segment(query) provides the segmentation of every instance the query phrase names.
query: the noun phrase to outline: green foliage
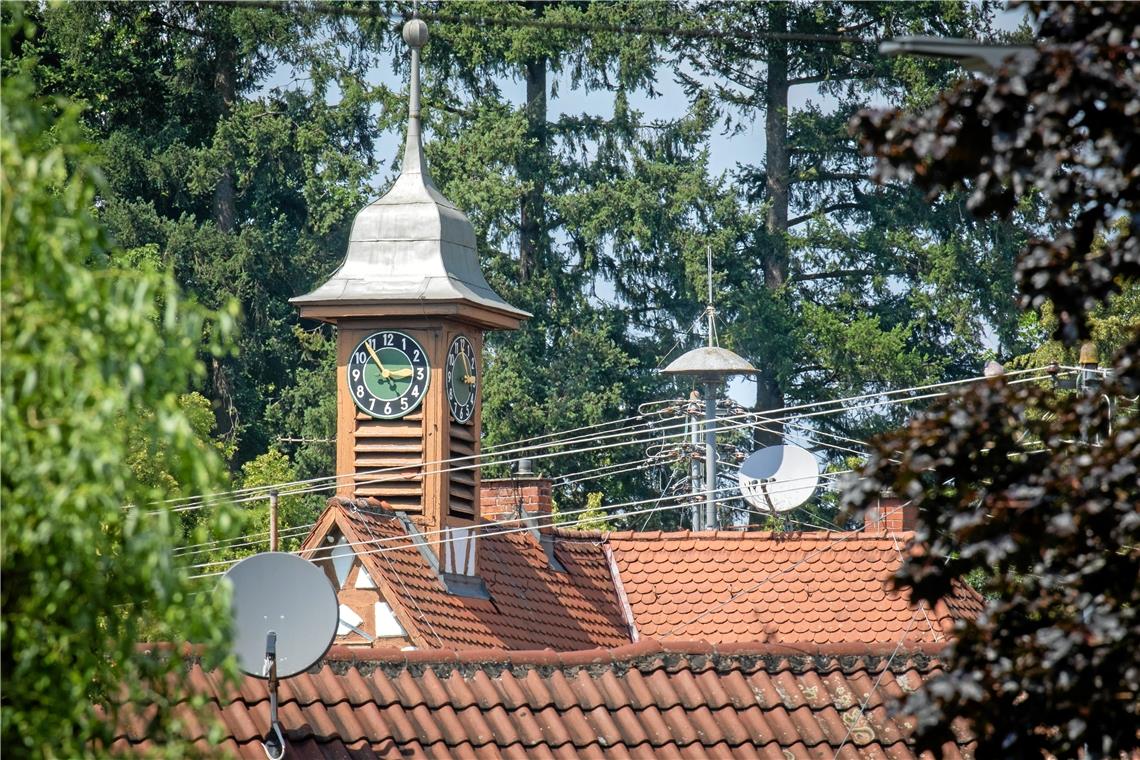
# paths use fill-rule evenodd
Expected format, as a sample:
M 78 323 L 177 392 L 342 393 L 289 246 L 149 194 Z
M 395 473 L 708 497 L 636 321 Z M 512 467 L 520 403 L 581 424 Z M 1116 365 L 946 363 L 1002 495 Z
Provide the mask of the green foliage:
M 335 341 L 319 328 L 309 332 L 296 325 L 292 331 L 302 351 L 293 382 L 278 389 L 279 396 L 266 410 L 265 424 L 271 430 L 280 431 L 279 437 L 299 440 L 278 442 L 275 447 L 288 453 L 295 469 L 295 477 L 287 480 L 326 477 L 335 470 L 336 401 L 335 386 L 336 373 L 335 354 Z
M 324 507 L 325 499 L 318 495 L 302 495 L 298 496 L 280 496 L 278 502 L 278 527 L 280 538 L 279 551 L 292 551 L 299 547 L 311 525 Z M 286 455 L 274 448 L 243 465 L 241 483 L 244 489 L 292 482 L 297 480 L 296 470 Z M 229 551 L 225 558 L 230 559 L 268 550 L 269 520 L 268 498 L 264 497 L 243 504 L 242 534 L 264 539 L 264 543 Z
M 1125 347 L 1140 325 L 1140 284 L 1134 280 L 1121 285 L 1121 291 L 1109 297 L 1105 303 L 1094 308 L 1088 314 L 1089 339 L 1096 344 L 1099 356 L 1106 361 Z M 1035 348 L 1006 362 L 1009 368 L 1036 367 L 1045 366 L 1053 362 L 1073 367 L 1078 363 L 1080 347 L 1076 345 L 1066 345 L 1060 340 L 1050 339 L 1059 332 L 1060 323 L 1051 302 L 1045 302 L 1039 311 L 1025 312 L 1021 327 L 1025 342 Z
M 215 309 L 235 299 L 241 308 L 241 330 L 235 355 L 208 358 L 209 373 L 199 388 L 212 402 L 217 434 L 235 451 L 234 470 L 284 435 L 302 436 L 303 430 L 274 428 L 274 422 L 303 416 L 310 397 L 288 392 L 301 383 L 297 376 L 320 366 L 293 336 L 299 319 L 287 299 L 316 285 L 342 258 L 351 216 L 366 202 L 375 162 L 372 145 L 378 131 L 370 109 L 391 93 L 362 84 L 373 59 L 361 53 L 340 22 L 300 11 L 288 14 L 248 8 L 185 4 L 93 2 L 28 6 L 38 24 L 5 52 L 6 63 L 35 56 L 41 61 L 34 69 L 39 91 L 88 104 L 81 120 L 106 169 L 98 216 L 119 246 L 173 272 L 179 283 L 203 304 Z M 306 457 L 327 458 L 327 446 Z
M 587 492 L 585 500 L 584 511 L 574 515 L 558 516 L 558 510 L 553 511 L 555 515 L 554 522 L 561 528 L 575 530 L 608 531 L 612 529 L 612 515 L 603 508 L 603 492 Z
M 697 147 L 710 123 L 699 114 L 681 119 L 678 124 L 645 124 L 628 103 L 632 91 L 650 91 L 659 59 L 658 45 L 648 38 L 559 30 L 478 25 L 461 19 L 502 16 L 584 24 L 644 22 L 660 9 L 650 4 L 562 3 L 535 5 L 520 3 L 455 4 L 445 8 L 460 21 L 432 25 L 425 81 L 428 124 L 438 137 L 427 146 L 433 173 L 445 195 L 465 209 L 476 226 L 482 265 L 492 286 L 511 303 L 534 313 L 519 332 L 490 334 L 487 346 L 483 417 L 488 445 L 628 416 L 659 382 L 647 372 L 674 337 L 658 328 L 650 338 L 636 334 L 628 311 L 597 296 L 600 284 L 632 289 L 641 272 L 618 266 L 611 250 L 638 241 L 665 256 L 669 242 L 690 226 L 694 199 L 715 197 Z M 613 118 L 558 113 L 546 100 L 555 96 L 557 82 L 613 101 Z M 569 474 L 643 455 L 632 449 L 546 459 L 550 476 Z M 613 501 L 647 492 L 644 475 L 629 474 L 611 479 L 606 498 Z M 504 97 L 499 84 L 503 79 L 524 84 L 533 101 L 517 108 Z M 563 492 L 562 498 L 581 507 L 587 495 L 584 488 Z M 653 218 L 630 218 L 633 209 Z
M 959 2 L 922 3 L 802 2 L 723 3 L 705 5 L 702 26 L 751 32 L 762 38 L 769 30 L 809 36 L 802 40 L 768 40 L 754 44 L 730 37 L 685 42 L 681 49 L 688 67 L 678 71 L 693 97 L 711 88 L 729 126 L 743 140 L 747 131 L 764 136 L 765 158 L 759 165 L 739 164 L 734 173 L 742 210 L 712 226 L 721 236 L 713 245 L 726 296 L 720 303 L 726 341 L 761 368 L 758 407 L 768 408 L 976 374 L 986 330 L 999 339 L 1003 352 L 1018 351 L 1011 260 L 1028 218 L 993 224 L 966 222 L 964 199 L 951 195 L 929 204 L 905 184 L 876 187 L 871 181 L 872 162 L 855 151 L 847 126 L 849 117 L 870 101 L 912 105 L 929 102 L 952 75 L 953 68 L 940 60 L 881 57 L 873 41 L 909 33 L 984 38 L 990 35 L 991 5 Z M 819 419 L 823 429 L 858 438 L 899 421 L 898 416 Z
M 779 132 L 791 156 L 787 167 L 738 165 L 730 176 L 712 177 L 708 163 L 710 135 L 724 119 L 734 131 L 773 111 L 765 99 L 768 66 L 779 46 L 563 28 L 497 25 L 494 20 L 541 20 L 585 27 L 686 27 L 697 23 L 688 3 L 473 2 L 423 5 L 433 22 L 425 55 L 424 100 L 430 164 L 441 190 L 469 214 L 477 230 L 481 264 L 496 292 L 535 315 L 517 332 L 488 335 L 483 422 L 487 445 L 628 416 L 645 400 L 674 393 L 655 372 L 704 305 L 706 248 L 715 252 L 723 342 L 764 369 L 767 407 L 974 373 L 986 326 L 1001 341 L 1003 354 L 1023 351 L 1012 310 L 1010 255 L 1035 217 L 1032 203 L 1005 226 L 968 223 L 958 197 L 929 204 L 904 187 L 875 190 L 846 130 L 847 117 L 870 98 L 911 104 L 928 102 L 950 76 L 945 63 L 881 58 L 870 43 L 794 42 L 784 48 L 791 78 L 819 87 L 817 102 L 790 108 Z M 343 256 L 352 215 L 377 191 L 392 157 L 374 155 L 382 131 L 403 131 L 404 94 L 374 83 L 378 65 L 405 74 L 408 60 L 388 5 L 370 5 L 373 16 L 338 16 L 338 6 L 299 4 L 278 8 L 151 2 L 28 6 L 39 23 L 5 54 L 4 67 L 35 57 L 38 91 L 85 101 L 84 127 L 108 168 L 98 214 L 121 247 L 120 264 L 170 269 L 184 289 L 211 308 L 236 299 L 243 324 L 236 356 L 212 357 L 197 389 L 209 401 L 233 471 L 271 448 L 287 453 L 299 478 L 327 476 L 333 468 L 335 415 L 332 329 L 303 330 L 287 299 L 319 284 Z M 832 35 L 851 28 L 868 39 L 902 33 L 986 35 L 990 7 L 950 3 L 717 3 L 702 6 L 699 26 L 765 32 L 782 7 L 790 32 Z M 631 103 L 656 95 L 659 76 L 687 80 L 690 97 L 669 120 L 649 121 Z M 641 447 L 546 459 L 553 477 L 641 458 Z M 611 501 L 647 497 L 659 487 L 654 474 L 626 472 L 607 481 Z M 869 417 L 818 422 L 854 438 L 899 419 Z M 767 224 L 777 199 L 768 185 L 782 171 L 791 218 L 781 227 Z M 557 98 L 569 88 L 590 96 L 590 113 L 571 113 Z M 582 485 L 560 495 L 584 504 Z M 528 102 L 515 104 L 510 88 L 523 89 Z
M 219 451 L 206 441 L 201 398 L 182 394 L 204 374 L 197 356 L 208 333 L 207 350 L 220 354 L 233 325 L 233 311 L 209 311 L 184 298 L 171 276 L 144 269 L 126 270 L 108 266 L 113 254 L 93 211 L 99 178 L 73 106 L 36 99 L 27 76 L 6 65 L 2 89 L 2 270 L 3 508 L 2 735 L 6 755 L 69 758 L 97 754 L 113 723 L 95 709 L 146 687 L 158 709 L 149 736 L 173 756 L 185 749 L 170 734 L 163 675 L 181 668 L 181 658 L 143 656 L 135 647 L 145 634 L 177 646 L 189 640 L 206 645 L 208 654 L 224 650 L 226 600 L 198 592 L 174 561 L 171 544 L 181 536 L 174 514 L 147 505 L 180 493 L 209 494 L 225 484 Z
M 916 695 L 906 709 L 919 717 L 918 748 L 938 752 L 963 718 L 977 740 L 976 754 L 987 757 L 1106 757 L 1134 755 L 1140 747 L 1140 648 L 1140 551 L 1140 424 L 1134 399 L 1140 396 L 1140 322 L 1137 318 L 1140 248 L 1135 222 L 1140 216 L 1140 108 L 1140 51 L 1134 39 L 1140 12 L 1133 3 L 1051 3 L 1032 4 L 1040 30 L 1034 56 L 1004 66 L 991 76 L 962 81 L 923 112 L 865 111 L 854 122 L 865 152 L 878 158 L 882 177 L 913 181 L 935 200 L 964 187 L 972 189 L 968 208 L 980 219 L 1011 218 L 1036 196 L 1047 204 L 1051 233 L 1027 242 L 1012 264 L 1029 314 L 1021 322 L 1035 344 L 1049 335 L 1059 342 L 1039 345 L 1025 361 L 1072 360 L 1076 342 L 1091 336 L 1116 355 L 1101 355 L 1113 376 L 1093 392 L 1058 393 L 1048 384 L 1022 384 L 1000 378 L 965 389 L 881 441 L 848 500 L 857 510 L 867 507 L 885 487 L 913 501 L 918 511 L 921 548 L 910 553 L 898 577 L 912 597 L 934 603 L 951 595 L 954 584 L 973 581 L 988 598 L 986 614 L 963 626 L 945 659 L 947 674 Z

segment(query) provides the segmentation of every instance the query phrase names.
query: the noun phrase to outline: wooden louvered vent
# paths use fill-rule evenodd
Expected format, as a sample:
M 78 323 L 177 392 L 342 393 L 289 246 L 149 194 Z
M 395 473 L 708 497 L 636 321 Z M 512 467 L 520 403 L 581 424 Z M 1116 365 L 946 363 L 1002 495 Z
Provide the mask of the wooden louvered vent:
M 449 478 L 449 515 L 474 519 L 476 512 L 475 495 L 477 486 L 475 462 L 471 457 L 475 454 L 475 426 L 458 424 L 453 421 L 450 427 L 450 454 L 453 460 L 447 465 L 450 469 Z
M 422 409 L 396 420 L 374 419 L 358 411 L 355 416 L 354 447 L 356 494 L 360 496 L 372 496 L 387 501 L 396 511 L 422 512 L 424 447 L 423 442 L 423 414 Z

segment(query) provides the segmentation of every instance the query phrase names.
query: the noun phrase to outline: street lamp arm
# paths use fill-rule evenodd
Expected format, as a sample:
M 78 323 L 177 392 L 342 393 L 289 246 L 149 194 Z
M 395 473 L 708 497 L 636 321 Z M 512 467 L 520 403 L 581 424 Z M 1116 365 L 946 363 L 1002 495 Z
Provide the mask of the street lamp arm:
M 959 62 L 967 69 L 984 73 L 992 73 L 1005 63 L 1012 60 L 1032 62 L 1037 60 L 1038 54 L 1034 47 L 1022 45 L 990 44 L 968 39 L 925 36 L 905 36 L 883 41 L 879 46 L 879 52 L 884 55 L 911 55 L 923 57 L 948 58 Z

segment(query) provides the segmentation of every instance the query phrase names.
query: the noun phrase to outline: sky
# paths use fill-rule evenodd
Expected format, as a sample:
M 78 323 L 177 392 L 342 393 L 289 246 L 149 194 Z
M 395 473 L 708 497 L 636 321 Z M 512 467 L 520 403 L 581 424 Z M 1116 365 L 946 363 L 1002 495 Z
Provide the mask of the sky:
M 710 169 L 715 176 L 732 170 L 739 164 L 758 164 L 762 162 L 765 144 L 763 122 L 756 120 L 739 132 L 725 133 L 723 122 L 713 134 L 710 145 Z M 607 92 L 588 92 L 573 88 L 569 79 L 565 77 L 557 81 L 556 94 L 551 97 L 548 106 L 552 120 L 561 114 L 576 115 L 588 114 L 602 118 L 611 118 L 613 113 L 612 95 Z M 638 92 L 631 99 L 631 106 L 642 113 L 647 120 L 673 120 L 682 115 L 689 101 L 681 86 L 673 79 L 669 69 L 663 67 L 655 84 L 659 94 L 654 98 Z M 827 111 L 828 98 L 820 93 L 816 85 L 801 85 L 791 88 L 789 105 L 795 110 L 812 102 Z M 396 157 L 402 146 L 402 134 L 388 132 L 377 143 L 377 156 L 383 165 L 388 166 L 388 157 Z M 525 84 L 521 77 L 514 79 L 499 79 L 498 84 L 505 98 L 517 107 L 521 107 L 525 99 Z M 995 26 L 1002 31 L 1013 31 L 1026 19 L 1026 9 L 1001 10 L 995 16 Z M 385 68 L 375 68 L 371 74 L 377 78 L 368 84 L 384 84 L 397 91 L 407 85 L 399 74 Z M 377 177 L 377 196 L 383 192 L 394 177 L 386 172 Z M 424 138 L 430 140 L 430 132 Z M 867 103 L 872 106 L 883 104 Z
M 762 164 L 765 146 L 763 121 L 758 119 L 733 132 L 727 131 L 723 120 L 711 136 L 709 147 L 709 165 L 713 176 L 729 173 L 741 165 Z M 579 116 L 586 114 L 608 119 L 613 115 L 613 95 L 608 92 L 590 92 L 574 87 L 566 75 L 552 83 L 555 94 L 550 97 L 548 107 L 552 121 L 563 114 Z M 689 107 L 689 99 L 666 65 L 661 70 L 655 85 L 657 96 L 653 98 L 642 92 L 631 95 L 631 107 L 641 112 L 645 121 L 677 119 Z M 376 156 L 381 168 L 373 178 L 375 197 L 382 195 L 395 177 L 395 158 L 402 152 L 403 132 L 389 131 L 380 136 L 376 143 Z M 813 103 L 826 112 L 835 104 L 813 84 L 792 87 L 789 98 L 793 110 Z M 520 77 L 499 79 L 498 84 L 504 97 L 517 107 L 521 107 L 525 99 L 525 83 Z M 406 89 L 404 77 L 385 66 L 372 68 L 369 85 L 383 84 L 395 90 Z M 1024 9 L 998 11 L 994 25 L 1001 31 L 1011 31 L 1020 26 L 1027 16 Z M 754 400 L 754 389 L 751 381 L 741 379 L 730 383 L 729 395 L 740 403 L 751 405 Z M 288 86 L 290 72 L 281 69 L 266 83 L 265 90 L 278 86 Z M 598 283 L 598 297 L 605 300 L 614 292 L 606 283 Z M 694 336 L 687 346 L 683 344 L 676 353 L 695 345 L 698 339 Z M 329 96 L 333 103 L 340 95 L 334 90 Z M 425 141 L 432 140 L 429 130 L 425 135 Z M 885 105 L 869 101 L 868 106 Z M 430 82 L 425 82 L 425 88 L 430 88 Z

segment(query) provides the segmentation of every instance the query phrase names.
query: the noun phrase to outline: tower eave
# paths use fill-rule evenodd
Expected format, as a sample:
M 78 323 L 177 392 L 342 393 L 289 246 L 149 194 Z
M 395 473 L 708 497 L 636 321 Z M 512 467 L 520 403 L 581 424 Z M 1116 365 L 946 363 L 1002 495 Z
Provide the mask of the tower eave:
M 352 299 L 323 299 L 304 296 L 290 300 L 297 307 L 302 317 L 333 323 L 348 319 L 378 319 L 392 317 L 410 318 L 427 317 L 457 318 L 483 329 L 492 330 L 513 330 L 533 315 L 502 302 L 495 303 L 483 299 L 475 300 L 467 298 L 433 299 L 412 298 Z

